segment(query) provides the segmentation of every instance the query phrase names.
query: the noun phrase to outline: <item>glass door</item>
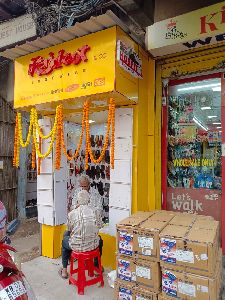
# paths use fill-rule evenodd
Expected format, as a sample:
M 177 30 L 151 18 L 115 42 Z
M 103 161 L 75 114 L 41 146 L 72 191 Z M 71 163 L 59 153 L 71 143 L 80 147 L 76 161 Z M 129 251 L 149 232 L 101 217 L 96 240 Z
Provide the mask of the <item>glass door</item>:
M 163 179 L 164 183 L 163 194 L 163 199 L 167 209 L 176 211 L 194 213 L 213 216 L 217 220 L 221 220 L 222 169 L 221 166 L 221 140 L 222 136 L 221 113 L 221 74 L 214 75 L 198 77 L 184 80 L 170 81 L 168 89 L 167 106 L 165 107 L 167 124 L 164 139 L 164 146 L 166 141 L 167 149 L 163 150 L 166 156 L 166 166 L 164 166 Z

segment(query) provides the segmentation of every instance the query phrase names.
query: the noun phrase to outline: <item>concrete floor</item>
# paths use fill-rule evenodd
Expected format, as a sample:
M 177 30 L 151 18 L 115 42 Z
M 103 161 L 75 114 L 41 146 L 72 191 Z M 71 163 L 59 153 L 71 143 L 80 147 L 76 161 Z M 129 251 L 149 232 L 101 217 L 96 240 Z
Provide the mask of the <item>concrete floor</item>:
M 113 294 L 114 290 L 110 288 L 107 281 L 106 274 L 104 275 L 105 283 L 104 288 L 98 287 L 97 285 L 85 288 L 85 295 L 81 296 L 77 295 L 77 290 L 75 286 L 71 286 L 68 284 L 68 280 L 62 280 L 58 274 L 58 271 L 61 265 L 61 260 L 59 259 L 55 260 L 44 257 L 38 257 L 22 264 L 22 270 L 30 283 L 33 289 L 38 300 L 74 300 L 78 299 L 89 300 L 113 300 Z

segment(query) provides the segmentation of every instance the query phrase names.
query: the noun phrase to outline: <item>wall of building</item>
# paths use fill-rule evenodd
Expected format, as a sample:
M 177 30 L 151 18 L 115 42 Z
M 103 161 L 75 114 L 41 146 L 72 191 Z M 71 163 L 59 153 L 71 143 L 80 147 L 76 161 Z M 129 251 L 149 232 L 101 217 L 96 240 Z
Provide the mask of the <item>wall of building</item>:
M 0 96 L 7 101 L 13 103 L 14 95 L 14 63 L 15 62 L 4 59 L 4 60 L 0 62 Z

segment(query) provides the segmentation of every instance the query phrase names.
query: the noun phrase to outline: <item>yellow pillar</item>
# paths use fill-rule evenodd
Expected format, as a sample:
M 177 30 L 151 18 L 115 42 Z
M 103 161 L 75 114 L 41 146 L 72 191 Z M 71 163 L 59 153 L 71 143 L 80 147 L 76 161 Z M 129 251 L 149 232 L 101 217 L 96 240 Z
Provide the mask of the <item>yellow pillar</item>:
M 156 91 L 155 112 L 155 123 L 154 121 L 155 127 L 154 131 L 155 139 L 155 145 L 154 149 L 155 157 L 155 195 L 156 209 L 161 209 L 161 178 L 161 126 L 162 118 L 161 120 L 162 106 L 162 88 L 161 69 L 161 65 L 157 65 L 156 70 Z
M 155 105 L 154 101 L 155 95 L 155 64 L 154 60 L 147 56 L 145 52 L 139 47 L 139 54 L 141 55 L 142 59 L 143 79 L 139 79 L 139 90 L 138 105 L 134 108 L 133 133 L 133 168 L 132 191 L 132 212 L 141 211 L 139 210 L 147 211 L 156 208 L 155 197 L 155 151 L 154 147 L 155 143 Z
M 46 225 L 42 225 L 42 255 L 51 258 L 59 258 L 57 257 L 61 256 L 61 243 L 63 236 L 65 229 L 66 231 L 66 226 L 64 225 L 52 226 Z

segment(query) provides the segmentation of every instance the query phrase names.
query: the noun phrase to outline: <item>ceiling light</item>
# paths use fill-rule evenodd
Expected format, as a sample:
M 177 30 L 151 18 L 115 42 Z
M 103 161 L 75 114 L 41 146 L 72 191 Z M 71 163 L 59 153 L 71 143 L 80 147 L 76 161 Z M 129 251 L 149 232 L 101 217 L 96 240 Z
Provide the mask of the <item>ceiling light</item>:
M 219 87 L 212 87 L 212 89 L 215 93 L 216 91 L 221 92 L 221 86 L 217 86 Z
M 183 88 L 181 88 L 177 89 L 178 92 L 183 91 L 193 90 L 207 88 L 219 87 L 222 85 L 219 83 L 215 83 L 213 84 L 203 85 L 195 86 L 191 86 Z
M 193 117 L 193 121 L 204 130 L 207 131 L 208 131 L 208 127 L 204 126 L 196 117 Z
M 203 107 L 201 107 L 201 110 L 211 110 L 211 107 L 207 106 Z
M 215 128 L 220 129 L 223 127 L 220 126 Z
M 221 125 L 221 122 L 214 122 L 213 125 Z
M 95 123 L 95 121 L 93 120 L 89 120 L 90 125 L 91 123 Z
M 216 116 L 211 115 L 213 116 L 208 116 L 209 119 L 218 117 Z

